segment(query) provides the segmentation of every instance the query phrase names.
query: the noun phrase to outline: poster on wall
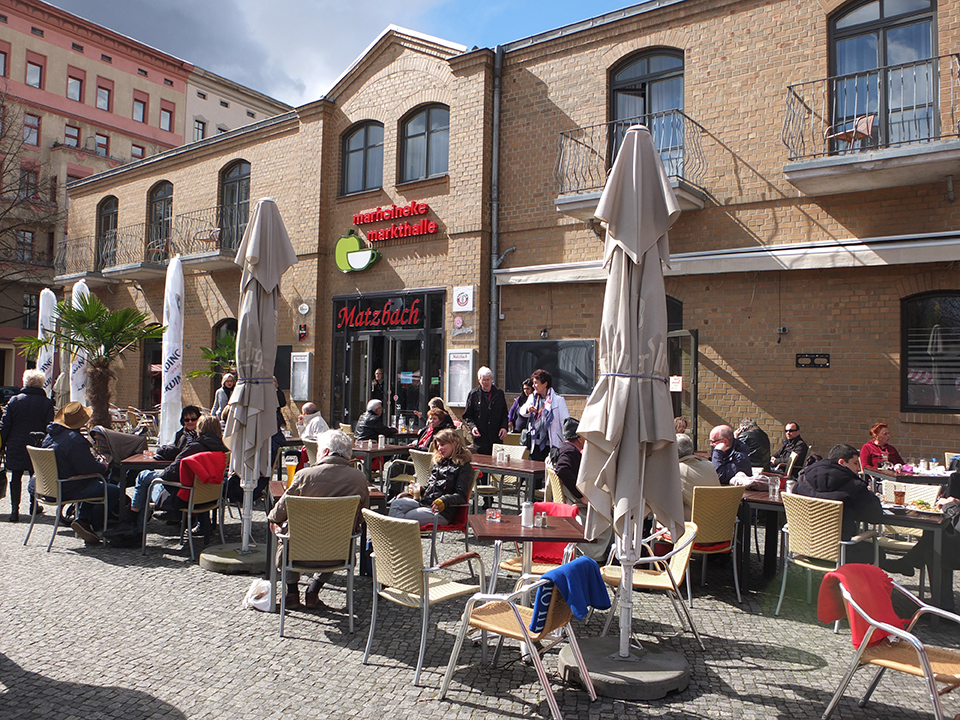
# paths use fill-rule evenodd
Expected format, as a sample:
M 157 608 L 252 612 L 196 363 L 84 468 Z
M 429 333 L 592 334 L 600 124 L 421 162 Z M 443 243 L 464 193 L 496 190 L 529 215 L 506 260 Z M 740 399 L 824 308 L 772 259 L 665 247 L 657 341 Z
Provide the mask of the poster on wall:
M 447 350 L 446 376 L 447 381 L 446 390 L 446 402 L 448 406 L 461 407 L 465 406 L 467 395 L 474 386 L 474 350 Z

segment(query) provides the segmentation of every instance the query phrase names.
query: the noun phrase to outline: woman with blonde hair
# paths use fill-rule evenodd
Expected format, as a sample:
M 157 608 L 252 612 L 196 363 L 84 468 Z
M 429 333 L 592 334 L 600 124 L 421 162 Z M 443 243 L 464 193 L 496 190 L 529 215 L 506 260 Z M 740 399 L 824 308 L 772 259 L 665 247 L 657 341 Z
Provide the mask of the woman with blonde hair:
M 441 524 L 453 521 L 453 506 L 466 504 L 473 484 L 474 472 L 471 463 L 472 455 L 465 445 L 461 434 L 455 430 L 443 429 L 436 434 L 433 441 L 434 456 L 430 479 L 424 488 L 416 488 L 414 494 L 404 492 L 394 499 L 389 514 L 393 517 L 416 520 L 423 526 L 434 524 L 434 512 L 438 512 Z

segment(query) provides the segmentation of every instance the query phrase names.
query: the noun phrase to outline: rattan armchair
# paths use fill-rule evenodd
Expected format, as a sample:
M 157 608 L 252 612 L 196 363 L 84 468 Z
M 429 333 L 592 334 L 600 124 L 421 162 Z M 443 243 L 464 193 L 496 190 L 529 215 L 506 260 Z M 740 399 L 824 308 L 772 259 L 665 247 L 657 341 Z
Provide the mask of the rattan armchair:
M 378 600 L 382 599 L 411 608 L 419 608 L 421 613 L 421 639 L 414 680 L 414 684 L 418 686 L 424 658 L 431 606 L 478 592 L 485 584 L 484 566 L 480 555 L 474 552 L 461 555 L 438 565 L 428 566 L 424 564 L 419 522 L 389 517 L 364 509 L 362 513 L 371 537 L 373 547 L 372 562 L 373 599 L 369 634 L 362 662 L 367 663 L 375 634 Z M 439 575 L 439 572 L 467 561 L 476 559 L 480 564 L 479 583 L 461 583 Z
M 428 483 L 433 463 L 433 453 L 414 449 L 409 449 L 409 459 L 400 458 L 388 462 L 385 467 L 385 475 L 391 485 L 398 484 L 405 486 L 412 482 L 424 487 Z M 398 474 L 392 474 L 394 470 L 398 470 Z
M 280 636 L 283 637 L 286 606 L 287 573 L 328 573 L 345 570 L 347 574 L 346 600 L 350 632 L 354 632 L 353 594 L 355 561 L 355 540 L 360 536 L 353 533 L 361 497 L 354 495 L 343 497 L 310 497 L 288 496 L 285 501 L 287 513 L 287 524 L 286 533 L 278 534 L 281 550 Z
M 738 513 L 744 490 L 743 486 L 699 486 L 694 488 L 691 521 L 698 527 L 697 540 L 692 549 L 693 555 L 702 555 L 701 586 L 706 584 L 706 574 L 707 556 L 717 554 L 732 554 L 732 565 L 735 591 L 738 603 L 742 602 L 739 584 L 737 546 L 735 539 L 738 521 Z M 692 607 L 692 597 L 690 573 L 688 571 L 686 579 L 688 605 Z

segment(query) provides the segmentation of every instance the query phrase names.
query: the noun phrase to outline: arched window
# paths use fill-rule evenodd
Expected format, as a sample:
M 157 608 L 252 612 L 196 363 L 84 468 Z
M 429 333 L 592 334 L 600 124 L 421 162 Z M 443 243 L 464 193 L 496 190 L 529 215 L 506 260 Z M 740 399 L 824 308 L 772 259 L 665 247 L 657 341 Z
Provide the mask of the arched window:
M 347 135 L 343 141 L 342 193 L 346 194 L 375 189 L 382 187 L 383 169 L 383 148 L 384 130 L 382 124 L 371 121 L 362 124 Z
M 114 196 L 108 196 L 99 203 L 97 210 L 96 258 L 98 271 L 115 264 L 117 220 L 118 216 L 118 199 Z
M 408 182 L 446 174 L 448 170 L 449 130 L 449 106 L 437 104 L 420 109 L 403 122 L 401 130 L 401 182 Z
M 611 73 L 611 112 L 613 125 L 609 163 L 612 164 L 627 129 L 634 124 L 641 123 L 649 128 L 669 176 L 683 177 L 683 118 L 675 111 L 683 109 L 683 54 L 679 51 L 660 49 L 631 56 L 614 67 Z
M 160 181 L 149 191 L 148 210 L 149 223 L 148 228 L 148 245 L 146 251 L 146 262 L 161 262 L 167 258 L 171 236 L 173 192 L 173 185 L 167 181 Z
M 831 82 L 828 90 L 831 96 L 832 118 L 830 134 L 836 136 L 850 130 L 854 143 L 885 146 L 935 137 L 937 132 L 936 91 L 935 36 L 935 0 L 867 0 L 847 5 L 831 18 Z M 865 138 L 853 131 L 857 128 L 869 128 L 871 133 Z M 848 147 L 846 142 L 835 139 L 838 151 Z
M 219 225 L 221 232 L 220 240 L 222 249 L 233 250 L 237 248 L 245 230 L 248 218 L 249 208 L 251 167 L 249 162 L 241 159 L 230 164 L 222 171 L 221 176 L 220 221 Z
M 907 411 L 960 413 L 960 292 L 935 292 L 908 297 L 901 301 L 902 389 L 902 410 Z

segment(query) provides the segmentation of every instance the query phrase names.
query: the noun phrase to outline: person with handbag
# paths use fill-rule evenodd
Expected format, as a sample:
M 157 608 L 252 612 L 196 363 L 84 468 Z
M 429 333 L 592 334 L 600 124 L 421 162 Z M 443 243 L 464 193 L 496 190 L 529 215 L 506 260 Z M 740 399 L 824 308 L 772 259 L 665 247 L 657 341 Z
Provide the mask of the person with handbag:
M 520 411 L 520 415 L 528 419 L 530 423 L 528 430 L 529 436 L 530 459 L 540 461 L 545 460 L 554 448 L 558 449 L 563 443 L 563 425 L 565 420 L 570 417 L 564 398 L 555 392 L 552 387 L 552 375 L 543 369 L 536 369 L 531 376 L 535 391 L 529 395 L 526 402 Z

